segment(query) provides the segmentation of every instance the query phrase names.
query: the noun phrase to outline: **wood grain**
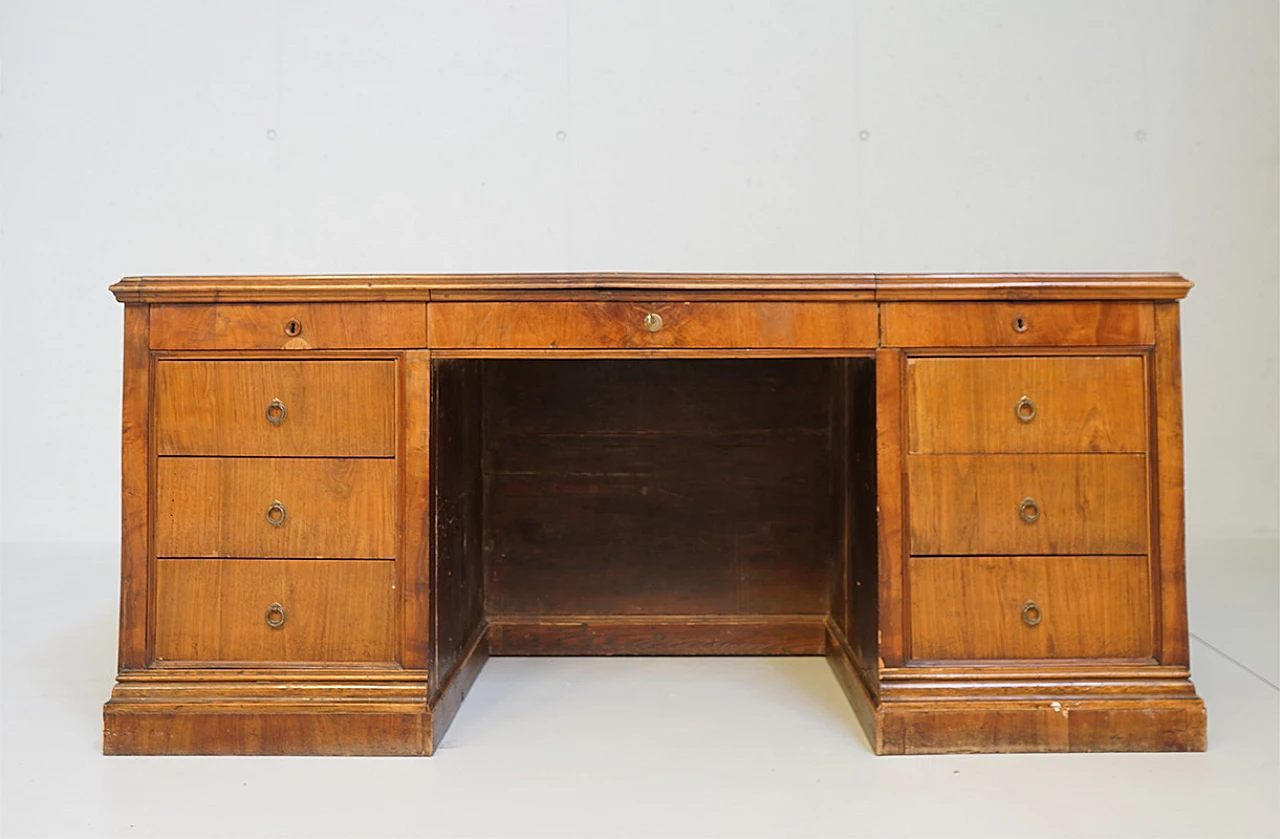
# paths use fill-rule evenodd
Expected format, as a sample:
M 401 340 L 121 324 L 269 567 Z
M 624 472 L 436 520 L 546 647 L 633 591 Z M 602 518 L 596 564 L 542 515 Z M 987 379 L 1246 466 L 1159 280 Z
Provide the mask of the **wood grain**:
M 1153 422 L 1155 446 L 1156 498 L 1156 525 L 1154 550 L 1158 577 L 1158 600 L 1160 636 L 1160 661 L 1168 665 L 1189 665 L 1189 641 L 1187 620 L 1185 554 L 1185 506 L 1180 335 L 1178 304 L 1159 304 L 1156 309 L 1157 346 L 1152 358 L 1153 378 Z
M 850 360 L 848 388 L 850 399 L 849 426 L 847 530 L 848 570 L 846 580 L 849 611 L 848 628 L 842 633 L 857 664 L 864 672 L 874 674 L 878 668 L 880 615 L 878 563 L 876 384 L 876 366 L 871 360 Z
M 1055 556 L 1051 557 L 914 557 L 909 561 L 912 659 L 1075 658 L 1152 658 L 1152 617 L 1150 611 L 1150 582 L 1146 556 Z M 1040 623 L 1032 627 L 1024 623 L 1022 609 L 1028 601 L 1036 604 Z
M 709 274 L 581 273 L 567 274 L 190 276 L 126 277 L 109 288 L 119 302 L 168 303 L 343 301 L 425 301 L 429 299 L 505 300 L 538 299 L 720 299 L 739 300 L 756 299 L 1003 300 L 1100 300 L 1115 299 L 1168 300 L 1185 297 L 1192 284 L 1177 274 L 1054 274 L 1050 273 L 891 275 L 857 274 Z
M 1078 301 L 1074 302 L 1017 302 L 885 303 L 881 305 L 881 343 L 886 346 L 905 347 L 1006 347 L 1148 345 L 1154 343 L 1154 317 L 1151 303 Z
M 391 561 L 358 562 L 323 560 L 230 560 L 162 559 L 157 562 L 157 602 L 155 656 L 157 661 L 206 662 L 390 662 L 396 659 L 395 567 Z M 275 602 L 284 607 L 284 625 L 277 627 L 267 625 L 267 610 Z
M 403 427 L 404 453 L 401 463 L 401 525 L 398 563 L 402 584 L 403 621 L 401 629 L 402 662 L 406 668 L 427 670 L 433 667 L 432 648 L 436 640 L 432 627 L 432 520 L 433 490 L 430 447 L 433 406 L 432 395 L 431 358 L 427 351 L 406 352 L 403 361 Z
M 878 666 L 901 666 L 905 661 L 906 635 L 906 599 L 907 516 L 906 467 L 903 451 L 905 443 L 903 384 L 905 362 L 903 352 L 891 349 L 881 349 L 876 353 L 875 364 L 876 490 L 878 553 L 877 561 L 878 601 Z
M 472 638 L 485 621 L 483 504 L 482 449 L 482 364 L 476 361 L 450 361 L 434 365 L 432 381 L 433 426 L 432 441 L 433 534 L 434 648 L 435 672 L 438 683 L 452 678 L 455 670 L 465 661 Z
M 147 645 L 151 503 L 150 471 L 151 467 L 150 433 L 151 361 L 148 345 L 149 313 L 146 305 L 129 304 L 125 306 L 123 361 L 121 462 L 121 576 L 119 626 L 118 665 L 121 670 L 145 667 Z
M 1157 273 L 1101 274 L 1061 274 L 1047 273 L 997 274 L 881 274 L 875 276 L 876 296 L 878 301 L 1043 300 L 1173 300 L 1185 297 L 1193 284 L 1178 274 Z
M 156 485 L 157 513 L 155 540 L 157 557 L 395 558 L 396 551 L 395 463 L 390 459 L 165 458 L 158 461 Z M 267 510 L 277 501 L 285 507 L 285 521 L 277 525 L 268 521 Z
M 1038 752 L 1042 753 L 1154 751 L 1173 752 L 1205 751 L 1205 711 L 1198 698 L 1167 700 L 1143 698 L 1086 700 L 1045 698 L 982 703 L 968 700 L 958 702 L 886 703 L 880 706 L 875 743 L 876 754 L 946 754 Z
M 499 655 L 822 655 L 826 650 L 826 616 L 822 614 L 781 616 L 777 615 L 728 615 L 685 614 L 624 617 L 608 615 L 558 616 L 554 618 L 521 616 L 494 617 L 490 622 L 492 653 Z
M 877 315 L 874 303 L 727 302 L 721 303 L 661 302 L 645 303 L 617 302 L 541 302 L 537 303 L 434 303 L 428 309 L 432 348 L 659 348 L 682 347 L 735 348 L 820 347 L 875 347 L 877 340 Z M 655 332 L 643 325 L 648 315 L 660 316 L 662 326 Z
M 911 453 L 1144 452 L 1147 448 L 1145 365 L 1142 356 L 1103 357 L 925 358 L 908 361 Z M 1025 399 L 1024 415 L 1031 414 L 1030 421 L 1018 416 L 1019 402 Z
M 167 455 L 388 457 L 395 456 L 396 410 L 396 370 L 394 361 L 231 361 L 164 360 L 156 363 L 156 419 L 157 453 Z M 266 408 L 275 399 L 285 405 L 285 417 L 277 425 L 269 421 Z
M 837 561 L 839 537 L 833 493 L 830 393 L 834 385 L 834 361 L 804 360 L 549 361 L 486 362 L 482 403 L 486 418 L 484 519 L 487 611 L 491 619 L 514 615 L 827 614 L 831 564 Z M 462 499 L 461 489 L 448 482 L 445 495 Z
M 1066 455 L 909 455 L 909 494 L 911 553 L 919 555 L 1030 554 L 1146 554 L 1148 529 L 1146 456 L 1118 454 Z M 1039 510 L 1039 519 L 1032 523 L 1025 522 L 1018 511 L 1022 500 L 1032 498 Z
M 358 304 L 289 302 L 272 304 L 160 305 L 154 307 L 151 348 L 170 350 L 288 350 L 417 348 L 426 346 L 427 340 L 425 304 L 417 303 L 386 303 L 370 302 Z
M 246 710 L 234 712 L 203 712 L 197 709 L 159 710 L 146 706 L 124 709 L 109 705 L 104 712 L 103 755 L 277 755 L 300 756 L 424 756 L 432 754 L 430 743 L 430 716 L 422 712 L 352 712 L 342 705 L 325 706 L 317 705 L 302 711 L 272 712 L 257 710 L 258 704 L 246 703 Z

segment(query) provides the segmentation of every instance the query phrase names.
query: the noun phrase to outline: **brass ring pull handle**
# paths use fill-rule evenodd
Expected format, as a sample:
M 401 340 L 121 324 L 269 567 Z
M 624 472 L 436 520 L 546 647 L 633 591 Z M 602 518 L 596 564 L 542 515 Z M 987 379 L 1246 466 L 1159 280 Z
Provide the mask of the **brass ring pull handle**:
M 1029 524 L 1036 522 L 1040 516 L 1040 509 L 1037 502 L 1032 497 L 1026 497 L 1020 503 L 1018 509 L 1019 514 L 1023 521 Z
M 1023 423 L 1029 423 L 1036 417 L 1036 407 L 1034 403 L 1031 399 L 1024 395 L 1019 399 L 1015 405 L 1015 413 L 1018 419 Z
M 287 413 L 286 407 L 280 399 L 276 398 L 269 402 L 265 412 L 266 417 L 271 424 L 279 426 L 285 420 Z
M 1036 601 L 1028 601 L 1023 604 L 1023 623 L 1029 626 L 1038 626 L 1045 613 Z
M 1023 604 L 1021 611 L 1021 618 L 1024 624 L 1028 627 L 1034 627 L 1040 624 L 1043 614 L 1041 609 L 1038 604 L 1033 601 L 1029 600 Z
M 1022 333 L 1026 332 L 1029 325 L 1027 319 L 1023 314 L 1019 313 L 1014 318 L 1012 324 L 1013 328 L 1016 333 Z
M 265 517 L 268 523 L 275 527 L 280 527 L 285 521 L 287 517 L 287 509 L 279 500 L 275 500 L 266 510 Z
M 663 325 L 663 320 L 660 314 L 654 313 L 649 313 L 644 316 L 643 324 L 644 328 L 650 332 L 655 333 L 661 329 Z
M 285 323 L 284 332 L 287 337 L 296 337 L 300 335 L 302 331 L 302 325 L 300 321 L 296 319 L 291 319 Z
M 265 615 L 266 623 L 273 628 L 279 628 L 285 623 L 286 617 L 283 606 L 277 602 L 273 602 L 268 608 Z

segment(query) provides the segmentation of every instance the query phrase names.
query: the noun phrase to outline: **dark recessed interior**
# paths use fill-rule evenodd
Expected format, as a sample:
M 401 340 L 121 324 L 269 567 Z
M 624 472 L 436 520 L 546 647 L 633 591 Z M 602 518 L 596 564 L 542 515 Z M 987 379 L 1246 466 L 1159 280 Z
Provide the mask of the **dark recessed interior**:
M 554 622 L 561 637 L 601 619 L 691 618 L 705 629 L 685 629 L 693 653 L 713 651 L 724 624 L 743 619 L 821 623 L 829 618 L 850 638 L 860 633 L 852 623 L 874 627 L 874 601 L 861 603 L 860 593 L 874 593 L 874 377 L 870 358 L 806 358 L 798 359 L 446 359 L 433 362 L 433 460 L 436 566 L 440 579 L 437 624 L 442 657 L 465 640 L 476 622 Z M 590 643 L 569 646 L 570 651 L 603 654 L 646 650 L 637 639 L 596 635 Z M 767 632 L 732 647 L 733 652 L 795 652 Z M 658 646 L 658 652 L 682 652 L 679 645 Z

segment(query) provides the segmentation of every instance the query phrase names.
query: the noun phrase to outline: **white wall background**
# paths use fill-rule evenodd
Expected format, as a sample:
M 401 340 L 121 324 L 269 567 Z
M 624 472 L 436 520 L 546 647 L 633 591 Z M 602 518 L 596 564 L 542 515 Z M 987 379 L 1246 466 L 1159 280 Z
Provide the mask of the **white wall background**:
M 106 541 L 117 537 L 121 310 L 105 287 L 125 274 L 637 270 L 644 271 L 1180 271 L 1199 283 L 1183 308 L 1189 534 L 1193 536 L 1262 535 L 1277 532 L 1278 292 L 1280 285 L 1280 22 L 1275 2 L 1160 0 L 949 2 L 455 2 L 0 2 L 0 262 L 3 363 L 0 536 L 11 541 Z

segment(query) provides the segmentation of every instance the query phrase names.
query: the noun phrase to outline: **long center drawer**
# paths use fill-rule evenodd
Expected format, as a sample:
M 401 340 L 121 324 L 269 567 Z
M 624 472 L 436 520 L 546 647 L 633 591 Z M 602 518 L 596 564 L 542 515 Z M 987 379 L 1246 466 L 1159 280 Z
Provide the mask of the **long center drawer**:
M 877 346 L 877 313 L 875 303 L 849 302 L 646 302 L 607 302 L 507 302 L 485 303 L 464 302 L 432 303 L 428 306 L 429 338 L 432 347 L 537 349 L 602 348 L 652 349 L 675 348 L 868 348 Z

